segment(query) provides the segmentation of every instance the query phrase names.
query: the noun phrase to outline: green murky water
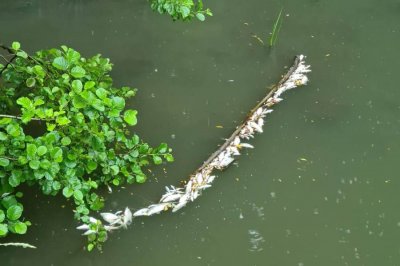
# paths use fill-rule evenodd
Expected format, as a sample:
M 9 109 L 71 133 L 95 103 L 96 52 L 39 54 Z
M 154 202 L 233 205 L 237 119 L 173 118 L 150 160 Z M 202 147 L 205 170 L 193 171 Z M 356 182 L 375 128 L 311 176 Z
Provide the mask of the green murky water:
M 254 139 L 255 149 L 240 157 L 237 164 L 221 174 L 213 187 L 205 192 L 200 199 L 177 214 L 166 214 L 144 219 L 136 219 L 128 231 L 113 233 L 102 254 L 83 252 L 84 240 L 76 230 L 70 207 L 60 198 L 52 198 L 26 193 L 27 215 L 34 223 L 27 236 L 13 240 L 27 241 L 37 246 L 38 250 L 0 249 L 2 265 L 223 265 L 293 265 L 297 266 L 322 265 L 400 265 L 400 216 L 399 169 L 400 147 L 400 94 L 398 78 L 400 31 L 400 4 L 398 0 L 362 0 L 242 1 L 232 0 L 206 1 L 216 15 L 204 23 L 174 23 L 167 18 L 151 12 L 146 1 L 130 0 L 107 1 L 79 0 L 0 0 L 0 40 L 6 44 L 18 39 L 29 51 L 66 44 L 79 50 L 87 56 L 97 53 L 110 57 L 115 64 L 113 75 L 118 85 L 127 84 L 140 88 L 139 94 L 132 103 L 140 112 L 140 123 L 135 129 L 152 144 L 167 141 L 174 149 L 176 162 L 154 171 L 152 181 L 144 185 L 131 187 L 108 196 L 107 209 L 119 209 L 126 206 L 136 209 L 157 199 L 166 184 L 176 184 L 194 170 L 234 128 L 247 112 L 265 93 L 265 87 L 275 82 L 298 53 L 306 54 L 313 70 L 310 85 L 284 95 L 285 100 L 267 120 L 265 133 Z M 274 50 L 262 46 L 252 35 L 256 34 L 265 40 L 282 5 L 285 15 L 277 46 Z

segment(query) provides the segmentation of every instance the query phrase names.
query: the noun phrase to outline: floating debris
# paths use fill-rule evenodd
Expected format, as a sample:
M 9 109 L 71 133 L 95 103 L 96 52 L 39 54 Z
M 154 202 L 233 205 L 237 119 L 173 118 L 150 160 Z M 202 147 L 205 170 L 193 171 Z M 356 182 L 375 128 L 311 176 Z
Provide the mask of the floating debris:
M 173 186 L 167 187 L 159 202 L 138 210 L 132 214 L 127 207 L 124 212 L 120 211 L 115 213 L 100 213 L 103 219 L 107 224 L 103 227 L 108 231 L 115 230 L 121 228 L 125 228 L 132 222 L 132 218 L 142 216 L 149 216 L 169 210 L 176 212 L 199 197 L 204 189 L 210 188 L 216 176 L 212 174 L 215 169 L 222 170 L 228 167 L 235 159 L 235 157 L 241 155 L 240 150 L 247 148 L 250 149 L 255 148 L 246 141 L 254 137 L 256 133 L 263 133 L 264 120 L 267 115 L 273 112 L 272 107 L 283 100 L 280 96 L 285 92 L 298 86 L 307 84 L 308 80 L 306 73 L 310 72 L 309 66 L 304 63 L 305 56 L 300 55 L 295 57 L 295 61 L 293 65 L 283 77 L 257 105 L 256 107 L 252 109 L 247 117 L 243 122 L 233 133 L 218 150 L 211 155 L 190 177 L 185 186 L 181 188 L 177 188 Z M 252 250 L 260 250 L 258 244 L 265 241 L 256 230 L 249 230 L 249 235 L 251 236 Z M 91 234 L 94 232 L 87 226 L 83 225 L 76 228 L 82 230 L 86 230 L 85 234 Z M 98 223 L 97 219 L 90 217 L 90 222 Z M 217 124 L 216 128 L 224 128 Z M 275 199 L 275 193 L 270 196 Z

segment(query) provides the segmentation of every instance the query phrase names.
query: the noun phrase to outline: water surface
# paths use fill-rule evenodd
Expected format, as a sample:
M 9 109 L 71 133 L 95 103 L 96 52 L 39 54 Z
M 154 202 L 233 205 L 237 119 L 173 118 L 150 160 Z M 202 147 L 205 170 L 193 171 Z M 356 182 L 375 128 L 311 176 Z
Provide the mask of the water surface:
M 134 129 L 153 145 L 165 140 L 174 148 L 175 162 L 153 170 L 155 176 L 144 185 L 130 187 L 108 196 L 106 210 L 128 207 L 135 209 L 158 199 L 166 184 L 176 184 L 199 166 L 266 92 L 266 87 L 277 81 L 296 54 L 304 53 L 312 67 L 309 85 L 284 95 L 285 100 L 266 121 L 265 133 L 251 142 L 256 148 L 241 156 L 236 165 L 221 173 L 213 186 L 197 201 L 176 214 L 167 214 L 135 220 L 129 230 L 112 234 L 102 253 L 83 251 L 85 241 L 76 230 L 70 207 L 62 198 L 44 197 L 32 192 L 25 197 L 26 215 L 33 223 L 27 236 L 9 240 L 26 241 L 38 246 L 38 250 L 0 249 L 2 265 L 262 265 L 328 266 L 345 265 L 400 265 L 399 162 L 400 113 L 398 75 L 400 32 L 400 3 L 396 0 L 372 0 L 334 1 L 314 0 L 290 1 L 234 0 L 204 1 L 216 15 L 205 22 L 179 23 L 153 13 L 146 1 L 128 0 L 111 1 L 101 0 L 2 0 L 0 4 L 1 42 L 8 43 L 18 39 L 29 52 L 65 44 L 80 50 L 86 57 L 100 52 L 115 63 L 113 78 L 118 85 L 129 85 L 139 88 L 139 94 L 130 104 L 139 110 L 139 125 Z M 283 5 L 285 17 L 277 45 L 273 50 L 261 45 L 252 35 L 266 40 L 275 18 Z

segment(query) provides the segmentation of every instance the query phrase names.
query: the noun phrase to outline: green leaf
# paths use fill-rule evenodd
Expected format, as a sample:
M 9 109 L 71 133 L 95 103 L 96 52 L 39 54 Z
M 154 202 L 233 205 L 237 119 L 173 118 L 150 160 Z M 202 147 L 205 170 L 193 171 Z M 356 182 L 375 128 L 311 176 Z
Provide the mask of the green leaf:
M 41 156 L 47 153 L 47 147 L 45 146 L 39 146 L 37 150 L 38 157 L 39 156 Z
M 71 122 L 67 117 L 63 116 L 58 116 L 56 119 L 56 123 L 61 126 L 69 124 Z
M 137 174 L 135 180 L 136 178 L 136 182 L 139 183 L 144 183 L 146 180 L 147 179 L 145 175 L 141 174 Z
M 62 162 L 63 158 L 63 152 L 61 148 L 57 147 L 55 148 L 51 151 L 51 156 L 54 160 L 56 162 Z
M 205 17 L 204 14 L 200 13 L 196 13 L 196 15 L 197 19 L 201 21 L 205 21 Z
M 20 185 L 21 181 L 22 171 L 18 170 L 13 170 L 11 176 L 10 176 L 8 181 L 9 183 L 12 187 L 16 187 Z
M 18 137 L 21 133 L 19 125 L 15 124 L 9 124 L 6 128 L 7 133 L 12 136 L 14 137 Z
M 18 51 L 16 54 L 17 56 L 22 58 L 27 59 L 28 57 L 27 53 L 23 51 Z
M 181 6 L 180 9 L 183 19 L 184 18 L 188 17 L 190 14 L 190 10 L 189 8 L 185 6 Z
M 167 161 L 168 162 L 173 162 L 174 160 L 174 159 L 173 155 L 169 154 L 165 154 L 164 157 Z
M 97 99 L 96 99 L 92 102 L 91 103 L 92 107 L 93 107 L 97 110 L 101 112 L 102 112 L 106 109 L 105 108 L 101 100 Z
M 8 226 L 5 224 L 0 224 L 0 237 L 5 236 L 7 235 L 8 231 Z
M 124 112 L 124 121 L 130 125 L 132 126 L 137 124 L 137 119 L 136 114 L 137 116 L 137 111 L 135 110 L 128 110 Z
M 3 133 L 5 132 L 0 132 L 0 141 L 2 141 L 7 140 L 7 134 Z
M 71 144 L 71 139 L 68 137 L 63 137 L 61 140 L 62 145 L 67 146 L 70 144 Z
M 17 222 L 16 225 L 15 223 L 13 228 L 15 232 L 15 233 L 20 234 L 25 234 L 27 230 L 27 225 L 25 223 L 21 222 Z
M 25 97 L 20 97 L 22 98 L 18 98 L 16 102 L 23 107 L 27 109 L 29 109 L 33 108 L 33 104 L 32 102 L 29 98 Z
M 63 195 L 67 198 L 69 198 L 74 194 L 74 190 L 72 188 L 68 187 L 64 187 L 63 192 L 62 190 Z
M 97 162 L 93 161 L 89 161 L 87 164 L 87 167 L 90 172 L 94 171 L 98 166 Z
M 92 251 L 95 246 L 93 245 L 95 244 L 89 243 L 87 247 L 87 248 L 89 252 Z
M 29 162 L 29 165 L 31 169 L 35 170 L 39 169 L 40 165 L 40 161 L 36 160 L 33 160 Z
M 96 83 L 93 81 L 87 81 L 86 83 L 85 81 L 84 89 L 86 90 L 90 89 L 94 87 Z
M 73 193 L 74 198 L 79 201 L 82 201 L 83 199 L 83 193 L 79 190 L 75 190 Z
M 85 76 L 86 72 L 83 68 L 79 66 L 76 66 L 71 69 L 71 75 L 76 78 L 81 78 Z
M 33 77 L 29 78 L 26 80 L 26 86 L 30 88 L 35 86 L 36 81 L 35 78 L 31 78 Z
M 82 92 L 82 90 L 83 86 L 81 81 L 79 80 L 73 80 L 71 84 L 73 91 L 78 94 Z
M 24 209 L 20 206 L 18 205 L 14 205 L 7 209 L 7 218 L 10 220 L 16 220 L 20 218 L 22 214 L 23 210 Z
M 165 143 L 161 143 L 158 148 L 158 151 L 161 153 L 166 153 L 168 149 L 168 145 Z
M 4 221 L 5 219 L 5 215 L 4 211 L 0 209 L 0 223 Z
M 12 120 L 11 118 L 3 118 L 1 119 L 0 120 L 0 125 L 5 125 L 9 124 Z
M 118 174 L 120 171 L 120 169 L 118 165 L 112 165 L 110 168 L 112 172 L 112 175 L 118 175 Z
M 86 107 L 87 104 L 86 103 L 85 99 L 80 96 L 81 95 L 77 95 L 73 98 L 72 102 L 73 106 L 78 109 L 80 109 Z
M 13 42 L 12 45 L 12 49 L 16 51 L 20 49 L 21 46 L 19 42 Z
M 63 70 L 64 71 L 68 69 L 69 65 L 68 61 L 63 57 L 58 57 L 54 59 L 52 65 L 56 68 L 60 70 Z
M 113 108 L 118 110 L 121 111 L 125 108 L 125 100 L 121 97 L 113 97 L 112 100 L 112 106 Z
M 107 98 L 107 91 L 103 88 L 98 88 L 95 93 L 96 93 L 96 94 L 100 99 L 104 99 Z
M 35 144 L 27 144 L 26 149 L 27 153 L 27 157 L 30 159 L 31 159 L 35 158 L 36 152 L 37 154 L 37 148 Z
M 159 156 L 155 155 L 154 154 L 153 159 L 154 164 L 158 165 L 162 163 L 162 158 Z
M 3 158 L 0 157 L 0 166 L 5 167 L 9 165 L 10 163 L 9 159 Z

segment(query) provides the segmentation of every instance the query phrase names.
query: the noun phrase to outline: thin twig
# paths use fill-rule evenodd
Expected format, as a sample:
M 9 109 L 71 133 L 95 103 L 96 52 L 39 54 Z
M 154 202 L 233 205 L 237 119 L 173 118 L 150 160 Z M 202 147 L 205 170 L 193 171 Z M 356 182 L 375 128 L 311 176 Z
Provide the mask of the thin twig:
M 0 114 L 0 119 L 1 117 L 4 118 L 8 118 L 22 120 L 23 118 L 19 116 L 15 116 L 11 115 Z M 50 121 L 48 120 L 38 118 L 32 118 L 29 120 L 42 121 Z
M 29 248 L 35 249 L 38 248 L 30 244 L 26 243 L 20 243 L 14 242 L 16 243 L 0 243 L 0 246 L 12 246 L 16 247 Z

